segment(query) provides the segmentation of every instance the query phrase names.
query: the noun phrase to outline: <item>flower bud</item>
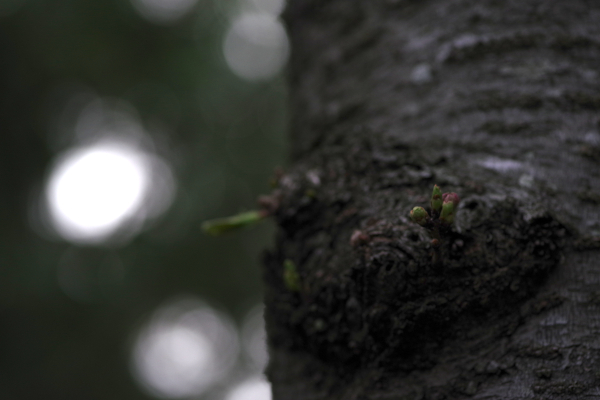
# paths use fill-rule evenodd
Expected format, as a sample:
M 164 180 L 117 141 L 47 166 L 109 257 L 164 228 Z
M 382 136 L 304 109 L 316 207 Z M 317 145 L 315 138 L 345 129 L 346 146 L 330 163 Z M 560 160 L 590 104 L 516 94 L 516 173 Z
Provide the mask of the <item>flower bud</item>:
M 415 207 L 411 210 L 410 215 L 410 217 L 412 221 L 422 226 L 424 226 L 427 222 L 429 218 L 429 215 L 426 210 L 422 207 Z
M 434 212 L 439 213 L 442 209 L 443 202 L 441 189 L 436 185 L 434 185 L 431 201 L 431 208 Z
M 443 197 L 443 201 L 442 210 L 440 216 L 440 220 L 445 223 L 450 224 L 454 221 L 455 212 L 457 208 L 458 204 L 460 200 L 456 193 L 450 192 L 452 193 L 444 193 Z
M 451 201 L 454 205 L 456 209 L 456 207 L 460 201 L 459 197 L 456 193 L 452 192 L 447 192 L 442 195 L 442 198 L 444 203 L 448 201 L 449 202 Z

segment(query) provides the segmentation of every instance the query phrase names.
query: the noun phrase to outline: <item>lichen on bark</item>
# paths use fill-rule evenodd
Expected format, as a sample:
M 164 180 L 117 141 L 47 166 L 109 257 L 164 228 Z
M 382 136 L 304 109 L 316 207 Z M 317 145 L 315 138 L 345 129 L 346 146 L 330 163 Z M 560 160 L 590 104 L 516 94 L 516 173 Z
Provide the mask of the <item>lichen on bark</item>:
M 485 183 L 463 187 L 464 199 L 456 217 L 456 228 L 447 234 L 441 249 L 444 266 L 432 265 L 430 242 L 421 227 L 408 221 L 408 212 L 414 204 L 428 202 L 428 191 L 436 175 L 420 162 L 419 150 L 411 147 L 397 148 L 387 155 L 374 153 L 364 146 L 362 151 L 351 155 L 352 163 L 341 156 L 309 163 L 319 168 L 304 168 L 300 165 L 281 179 L 280 210 L 275 216 L 281 229 L 278 235 L 278 250 L 267 256 L 268 314 L 271 346 L 309 353 L 346 374 L 352 374 L 367 365 L 385 366 L 388 373 L 395 370 L 405 372 L 435 364 L 439 355 L 435 350 L 451 339 L 458 339 L 480 324 L 495 324 L 504 318 L 508 322 L 498 325 L 498 338 L 517 326 L 510 313 L 533 295 L 560 258 L 560 251 L 571 235 L 548 211 L 536 210 L 507 195 L 489 195 Z M 283 265 L 286 259 L 294 259 L 301 277 L 302 289 L 298 292 L 288 290 L 283 278 Z M 355 163 L 373 167 L 357 171 L 349 170 Z M 371 159 L 357 163 L 357 158 L 369 155 Z M 358 229 L 362 240 L 352 239 Z

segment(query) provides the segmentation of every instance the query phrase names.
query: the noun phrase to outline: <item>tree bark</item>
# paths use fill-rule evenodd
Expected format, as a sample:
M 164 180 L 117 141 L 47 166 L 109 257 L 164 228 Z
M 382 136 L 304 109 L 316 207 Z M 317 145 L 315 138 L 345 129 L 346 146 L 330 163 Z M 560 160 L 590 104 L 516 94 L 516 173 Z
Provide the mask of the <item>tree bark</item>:
M 573 399 L 600 398 L 600 74 L 600 2 L 571 0 L 505 1 L 430 0 L 290 0 L 284 15 L 293 48 L 289 72 L 293 165 L 279 180 L 276 248 L 265 256 L 266 318 L 271 361 L 267 371 L 276 399 Z M 408 212 L 415 206 L 426 207 L 434 183 L 462 197 L 453 229 L 441 238 L 442 267 L 432 264 L 430 239 L 423 228 L 409 221 Z M 286 284 L 283 263 L 296 267 L 300 288 Z

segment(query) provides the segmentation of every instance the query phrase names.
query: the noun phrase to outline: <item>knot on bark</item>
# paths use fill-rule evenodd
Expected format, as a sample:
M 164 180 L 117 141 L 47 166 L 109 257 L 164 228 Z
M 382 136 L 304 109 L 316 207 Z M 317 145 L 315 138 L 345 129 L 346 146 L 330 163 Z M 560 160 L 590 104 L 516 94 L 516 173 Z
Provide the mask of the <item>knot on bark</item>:
M 425 348 L 442 344 L 445 339 L 464 335 L 475 325 L 490 323 L 509 315 L 519 313 L 519 305 L 532 296 L 548 274 L 559 262 L 562 244 L 569 233 L 551 214 L 543 210 L 535 211 L 514 199 L 471 196 L 464 199 L 457 214 L 456 229 L 448 234 L 441 246 L 444 267 L 432 266 L 429 243 L 420 227 L 405 221 L 378 220 L 365 225 L 347 241 L 348 250 L 332 249 L 334 253 L 346 253 L 345 257 L 329 257 L 324 261 L 336 265 L 331 268 L 315 268 L 315 264 L 299 265 L 300 274 L 307 283 L 300 293 L 289 293 L 281 284 L 278 292 L 270 292 L 267 297 L 267 313 L 272 345 L 307 351 L 324 360 L 349 366 L 392 359 L 399 367 L 409 369 L 429 361 L 419 358 Z M 270 254 L 267 261 L 271 278 L 280 265 L 283 255 Z M 329 272 L 335 270 L 344 272 L 336 274 Z

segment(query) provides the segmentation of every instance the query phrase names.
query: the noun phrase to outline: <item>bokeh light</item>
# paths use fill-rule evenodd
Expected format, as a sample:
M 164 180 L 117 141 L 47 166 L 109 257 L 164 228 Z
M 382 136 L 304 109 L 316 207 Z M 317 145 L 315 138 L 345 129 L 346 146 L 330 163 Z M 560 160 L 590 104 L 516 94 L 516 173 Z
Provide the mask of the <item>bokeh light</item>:
M 77 116 L 72 115 L 73 123 L 61 123 L 70 129 L 65 129 L 62 141 L 68 148 L 58 155 L 52 166 L 44 189 L 45 211 L 41 216 L 47 220 L 37 224 L 51 227 L 62 239 L 81 244 L 122 244 L 141 231 L 145 224 L 162 214 L 171 204 L 175 196 L 176 184 L 171 168 L 164 159 L 156 154 L 156 145 L 134 116 L 135 112 L 127 103 L 90 98 L 87 105 L 80 106 Z
M 132 373 L 141 386 L 151 395 L 162 398 L 185 398 L 200 395 L 224 378 L 235 364 L 239 349 L 237 331 L 228 318 L 194 298 L 186 298 L 172 301 L 159 308 L 146 325 L 140 330 L 132 350 Z
M 250 0 L 256 8 L 262 12 L 271 14 L 276 16 L 281 13 L 285 4 L 283 0 Z
M 139 231 L 140 223 L 148 216 L 155 213 L 145 206 L 153 203 L 164 210 L 164 205 L 152 200 L 153 190 L 153 178 L 158 174 L 172 181 L 170 171 L 163 161 L 128 144 L 113 140 L 107 140 L 88 146 L 71 150 L 59 157 L 48 181 L 46 189 L 46 197 L 51 220 L 57 232 L 64 238 L 70 241 L 82 243 L 98 243 L 104 241 L 129 222 L 129 231 Z
M 48 201 L 52 217 L 63 236 L 71 239 L 87 241 L 106 236 L 113 231 L 126 219 L 132 216 L 142 203 L 149 185 L 149 176 L 143 155 L 132 149 L 112 143 L 106 143 L 72 151 L 62 157 L 55 169 L 48 185 Z
M 266 84 L 249 83 L 229 70 L 222 52 L 225 35 L 234 20 L 246 13 L 267 14 L 271 22 L 282 9 L 283 0 L 103 0 L 95 1 L 3 0 L 0 5 L 3 36 L 2 57 L 2 133 L 0 137 L 0 209 L 3 231 L 2 273 L 0 306 L 3 311 L 4 372 L 0 389 L 0 399 L 17 398 L 121 399 L 136 400 L 182 396 L 190 400 L 222 400 L 233 386 L 263 371 L 266 360 L 260 311 L 246 318 L 244 314 L 262 295 L 259 252 L 272 244 L 273 224 L 270 220 L 253 229 L 215 239 L 202 233 L 201 222 L 254 207 L 276 166 L 284 164 L 287 153 L 285 83 L 278 75 Z M 230 369 L 218 379 L 209 372 L 204 385 L 192 371 L 207 360 L 227 358 L 227 351 L 220 353 L 204 326 L 197 329 L 193 310 L 207 308 L 197 302 L 188 307 L 161 303 L 176 293 L 190 293 L 235 313 L 234 343 L 239 348 Z M 164 373 L 150 358 L 167 360 Z M 137 368 L 134 355 L 136 345 L 149 351 L 138 350 Z M 161 311 L 178 309 L 167 319 Z
M 237 76 L 250 81 L 270 79 L 280 71 L 287 61 L 289 53 L 289 44 L 286 32 L 282 24 L 274 15 L 264 12 L 258 13 L 245 13 L 234 19 L 224 39 L 223 46 L 223 53 L 228 66 Z
M 237 13 L 244 13 L 253 12 L 266 13 L 276 17 L 280 15 L 283 10 L 285 4 L 285 0 L 240 0 L 237 4 Z
M 159 24 L 169 24 L 176 21 L 188 13 L 196 4 L 197 0 L 130 0 L 139 14 L 151 22 Z
M 256 376 L 245 381 L 239 384 L 229 391 L 225 397 L 225 400 L 271 400 L 272 396 L 270 383 L 262 376 Z

